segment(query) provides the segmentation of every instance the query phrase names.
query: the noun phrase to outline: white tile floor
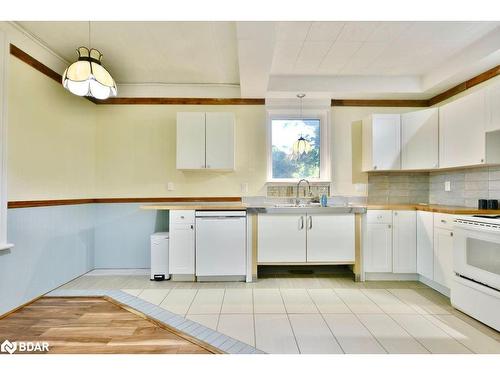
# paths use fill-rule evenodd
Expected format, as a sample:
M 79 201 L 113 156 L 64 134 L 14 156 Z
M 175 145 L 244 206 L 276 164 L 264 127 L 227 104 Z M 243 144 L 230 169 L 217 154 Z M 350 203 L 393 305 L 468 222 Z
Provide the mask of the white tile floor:
M 226 283 L 152 282 L 142 275 L 127 275 L 109 276 L 100 275 L 96 276 L 83 276 L 63 286 L 64 289 L 119 289 L 169 310 L 269 353 L 485 353 L 500 353 L 500 334 L 452 308 L 447 298 L 418 282 L 377 282 L 355 283 L 348 278 L 311 276 L 305 277 L 271 277 L 260 279 L 255 283 Z

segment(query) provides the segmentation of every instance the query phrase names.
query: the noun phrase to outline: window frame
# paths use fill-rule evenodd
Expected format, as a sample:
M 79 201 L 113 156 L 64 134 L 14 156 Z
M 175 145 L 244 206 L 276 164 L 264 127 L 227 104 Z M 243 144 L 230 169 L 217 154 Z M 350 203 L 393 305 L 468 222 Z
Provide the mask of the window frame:
M 308 178 L 307 181 L 314 183 L 331 183 L 331 177 L 330 130 L 330 113 L 328 110 L 306 109 L 302 111 L 302 116 L 295 111 L 288 109 L 284 110 L 275 109 L 271 110 L 267 110 L 266 139 L 267 174 L 267 183 L 297 183 L 301 178 L 273 178 L 272 173 L 272 120 L 300 119 L 302 118 L 311 119 L 320 119 L 320 178 Z

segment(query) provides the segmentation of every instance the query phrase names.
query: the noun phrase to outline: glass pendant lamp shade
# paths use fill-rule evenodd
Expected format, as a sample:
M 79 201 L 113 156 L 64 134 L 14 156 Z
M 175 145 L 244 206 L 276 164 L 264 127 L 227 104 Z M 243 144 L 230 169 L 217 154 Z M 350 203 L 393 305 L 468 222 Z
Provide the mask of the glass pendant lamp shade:
M 106 99 L 109 97 L 117 95 L 117 88 L 115 82 L 107 70 L 102 66 L 101 62 L 102 54 L 96 49 L 89 49 L 85 47 L 80 47 L 77 49 L 78 55 L 78 60 L 66 69 L 62 77 L 62 83 L 64 87 L 72 93 L 79 96 L 89 96 L 98 99 Z
M 293 147 L 293 153 L 295 157 L 299 157 L 310 152 L 311 150 L 311 146 L 309 142 L 301 135 L 298 140 L 294 142 Z

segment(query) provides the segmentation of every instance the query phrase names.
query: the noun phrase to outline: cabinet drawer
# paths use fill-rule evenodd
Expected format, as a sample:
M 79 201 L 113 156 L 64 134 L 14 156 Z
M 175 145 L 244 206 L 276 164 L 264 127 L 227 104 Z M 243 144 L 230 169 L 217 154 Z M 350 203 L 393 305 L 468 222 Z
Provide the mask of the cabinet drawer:
M 434 227 L 437 228 L 441 228 L 449 230 L 453 230 L 453 227 L 454 215 L 448 214 L 434 213 Z
M 368 210 L 367 213 L 367 222 L 370 223 L 391 224 L 392 224 L 392 211 L 390 210 Z
M 193 210 L 171 210 L 170 213 L 170 224 L 181 224 L 194 223 L 195 221 L 195 211 Z

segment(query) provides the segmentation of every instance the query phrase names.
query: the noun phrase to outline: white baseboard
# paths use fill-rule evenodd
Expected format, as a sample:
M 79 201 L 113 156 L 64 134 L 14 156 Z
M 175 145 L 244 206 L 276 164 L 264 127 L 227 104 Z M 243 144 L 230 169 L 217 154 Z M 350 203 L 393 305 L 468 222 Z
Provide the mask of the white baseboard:
M 419 275 L 419 281 L 435 290 L 449 298 L 451 294 L 450 293 L 450 289 L 440 284 L 421 275 Z
M 150 276 L 150 270 L 149 268 L 147 269 L 95 269 L 91 271 L 84 275 L 86 276 L 93 276 L 116 275 L 146 275 Z
M 368 281 L 418 281 L 418 275 L 416 274 L 410 274 L 388 273 L 375 273 L 371 272 L 373 273 L 365 273 L 365 280 Z

